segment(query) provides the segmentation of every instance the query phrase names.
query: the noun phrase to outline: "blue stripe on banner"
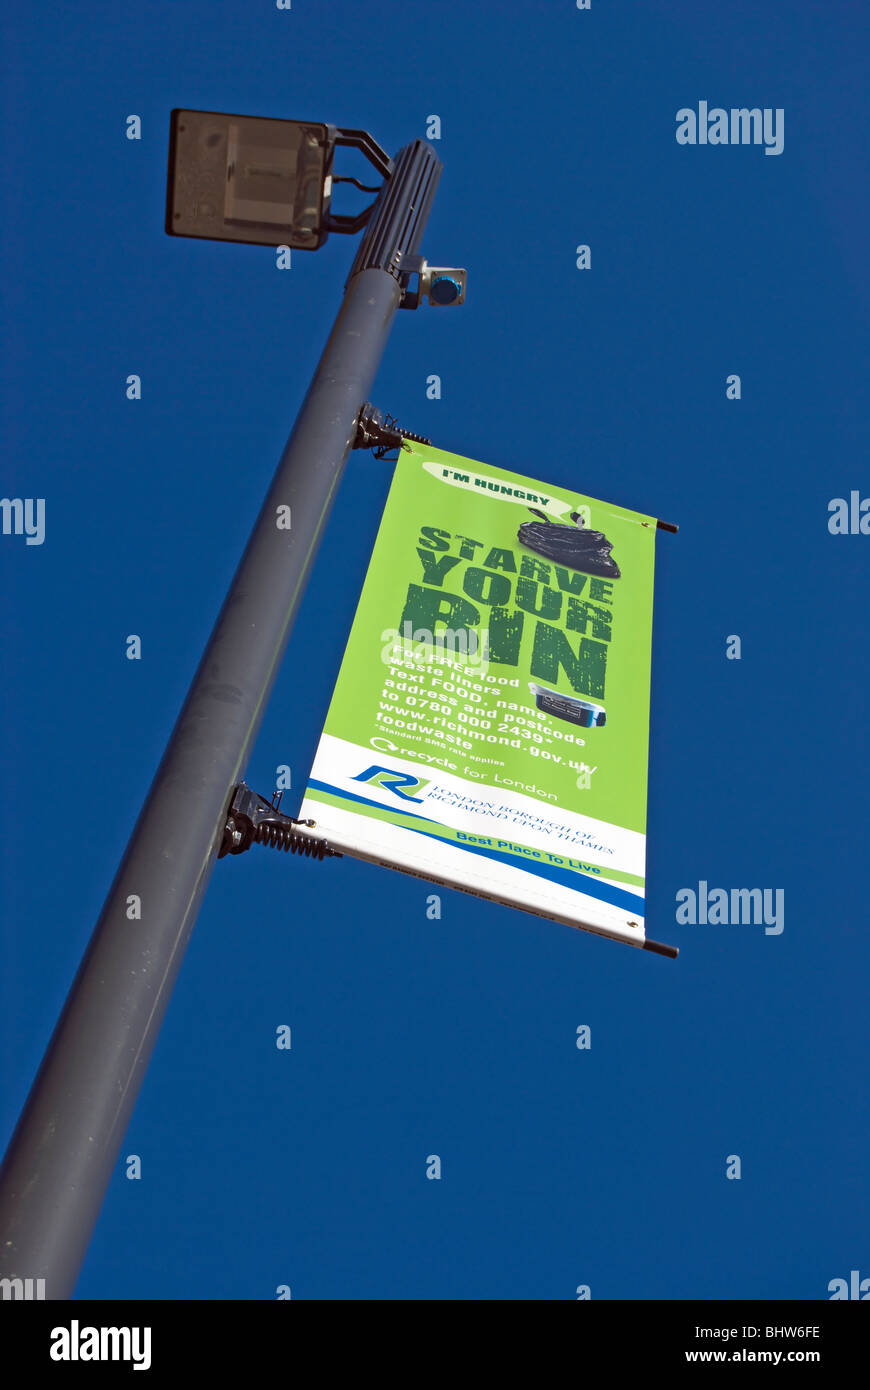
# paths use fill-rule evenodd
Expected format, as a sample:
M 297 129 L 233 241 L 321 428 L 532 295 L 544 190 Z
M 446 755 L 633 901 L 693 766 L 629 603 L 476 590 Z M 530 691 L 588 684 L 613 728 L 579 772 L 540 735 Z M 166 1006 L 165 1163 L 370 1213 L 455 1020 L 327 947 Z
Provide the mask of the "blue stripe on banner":
M 509 865 L 573 890 L 633 914 L 645 915 L 645 900 L 637 895 L 601 882 L 588 875 L 572 870 L 561 869 L 556 865 L 546 865 L 524 860 L 519 861 L 517 856 L 475 845 L 458 844 L 424 828 L 429 825 L 439 825 L 437 821 L 401 809 L 400 813 L 420 822 L 420 829 L 414 828 L 414 832 L 471 853 Z M 378 809 L 387 809 L 379 802 L 313 779 L 308 783 L 311 788 L 332 794 L 350 802 L 355 802 Z

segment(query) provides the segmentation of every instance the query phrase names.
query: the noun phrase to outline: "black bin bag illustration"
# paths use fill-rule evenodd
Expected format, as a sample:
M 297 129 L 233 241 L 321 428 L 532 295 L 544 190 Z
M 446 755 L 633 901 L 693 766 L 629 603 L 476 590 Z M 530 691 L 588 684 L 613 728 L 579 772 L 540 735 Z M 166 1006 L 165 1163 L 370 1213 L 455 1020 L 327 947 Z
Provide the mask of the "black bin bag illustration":
M 570 513 L 574 525 L 553 522 L 537 509 L 529 508 L 533 515 L 543 518 L 540 522 L 525 522 L 519 528 L 517 535 L 521 544 L 557 564 L 596 576 L 615 579 L 621 577 L 620 569 L 611 555 L 612 545 L 603 532 L 587 529 L 580 513 Z

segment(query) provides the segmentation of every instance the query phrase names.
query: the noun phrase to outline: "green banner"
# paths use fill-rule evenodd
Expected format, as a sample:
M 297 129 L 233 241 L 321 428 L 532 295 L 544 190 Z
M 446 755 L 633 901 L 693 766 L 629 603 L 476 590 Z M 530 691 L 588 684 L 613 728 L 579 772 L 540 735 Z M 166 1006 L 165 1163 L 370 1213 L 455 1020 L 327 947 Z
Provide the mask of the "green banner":
M 317 833 L 344 851 L 636 944 L 644 945 L 644 877 L 655 518 L 419 444 L 403 445 L 301 813 L 317 822 Z

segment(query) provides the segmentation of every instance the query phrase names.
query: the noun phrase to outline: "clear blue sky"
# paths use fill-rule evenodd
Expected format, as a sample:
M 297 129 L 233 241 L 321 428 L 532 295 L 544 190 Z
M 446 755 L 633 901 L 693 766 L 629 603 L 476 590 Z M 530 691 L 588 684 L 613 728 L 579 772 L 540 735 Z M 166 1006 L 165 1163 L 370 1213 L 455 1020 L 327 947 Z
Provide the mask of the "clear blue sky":
M 168 115 L 173 105 L 304 118 L 369 129 L 392 152 L 441 116 L 444 172 L 423 249 L 431 262 L 469 267 L 467 307 L 398 316 L 377 383 L 375 402 L 445 449 L 680 523 L 678 537 L 659 536 L 651 728 L 647 932 L 682 949 L 672 962 L 445 890 L 440 922 L 425 918 L 425 883 L 346 859 L 317 866 L 259 850 L 217 866 L 124 1147 L 142 1158 L 141 1182 L 118 1167 L 76 1292 L 85 1297 L 271 1299 L 281 1283 L 298 1299 L 572 1299 L 581 1283 L 597 1298 L 819 1298 L 853 1267 L 870 1276 L 866 1193 L 867 572 L 870 537 L 829 535 L 828 500 L 870 490 L 866 396 L 868 332 L 867 11 L 856 3 L 668 3 L 427 4 L 193 1 L 124 5 L 103 2 L 7 11 L 3 204 L 3 495 L 46 498 L 45 544 L 0 536 L 4 617 L 0 1146 L 11 1132 L 334 315 L 355 244 L 341 236 L 279 273 L 272 250 L 167 238 L 163 224 Z M 247 775 L 263 791 L 286 763 L 301 797 L 389 482 L 389 466 L 354 454 Z M 698 104 L 784 108 L 784 149 L 677 145 L 675 113 Z M 675 895 L 698 885 L 784 889 L 785 928 L 677 926 Z M 125 400 L 127 374 L 142 375 L 142 401 Z M 125 659 L 127 634 L 142 636 L 143 660 Z M 727 374 L 741 374 L 742 400 L 725 400 Z M 575 270 L 577 244 L 592 246 L 592 270 Z M 425 1180 L 428 1154 L 441 1155 L 443 1180 Z M 356 210 L 365 196 L 343 188 L 337 209 Z M 142 141 L 124 138 L 128 114 L 142 117 Z M 282 1023 L 293 1027 L 291 1053 L 273 1046 Z M 742 637 L 742 660 L 725 660 L 727 635 Z M 742 1157 L 742 1180 L 725 1180 L 727 1155 Z M 426 400 L 429 374 L 442 376 L 443 399 Z M 574 1046 L 582 1023 L 592 1027 L 591 1051 Z M 362 159 L 346 151 L 343 171 L 363 174 Z

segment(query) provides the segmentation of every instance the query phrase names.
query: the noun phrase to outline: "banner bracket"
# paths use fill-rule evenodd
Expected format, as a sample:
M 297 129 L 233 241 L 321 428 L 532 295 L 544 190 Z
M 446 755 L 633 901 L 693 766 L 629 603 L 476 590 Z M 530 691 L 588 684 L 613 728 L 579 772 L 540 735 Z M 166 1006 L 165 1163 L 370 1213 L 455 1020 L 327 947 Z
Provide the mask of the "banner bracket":
M 235 789 L 228 811 L 218 858 L 231 854 L 236 855 L 247 851 L 253 843 L 262 843 L 271 847 L 321 860 L 325 857 L 342 857 L 341 853 L 331 848 L 326 840 L 306 833 L 298 827 L 314 827 L 316 822 L 312 820 L 301 820 L 284 815 L 279 809 L 284 792 L 276 792 L 270 801 L 256 793 L 242 781 Z
M 370 403 L 366 402 L 360 412 L 352 448 L 372 448 L 376 458 L 389 461 L 397 461 L 386 456 L 396 450 L 396 458 L 405 438 L 426 445 L 431 445 L 431 440 L 421 435 L 413 433 L 400 427 L 395 417 L 389 415 L 385 416 Z

